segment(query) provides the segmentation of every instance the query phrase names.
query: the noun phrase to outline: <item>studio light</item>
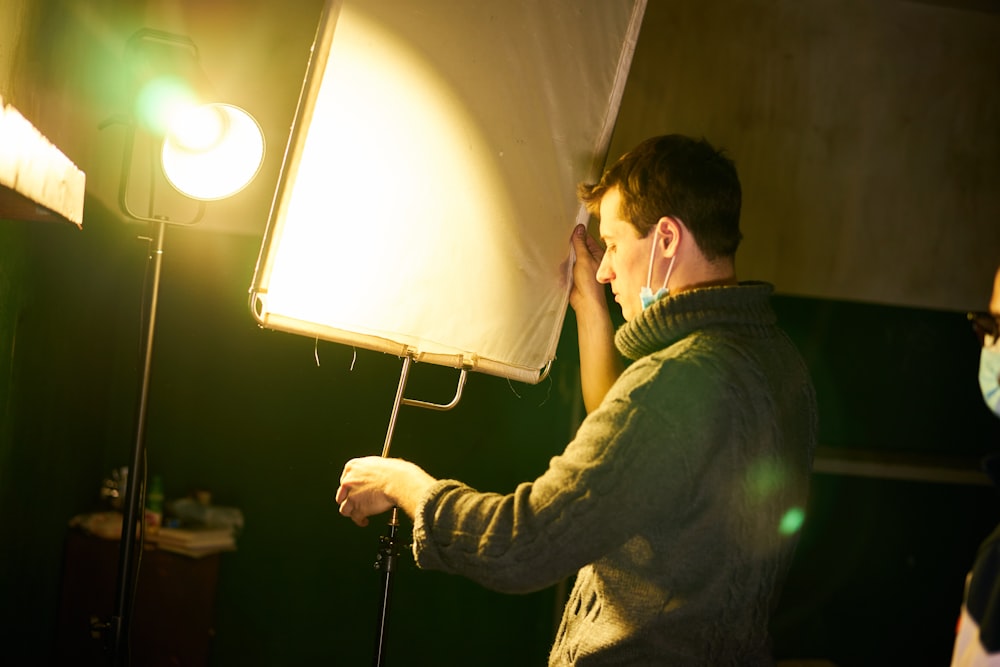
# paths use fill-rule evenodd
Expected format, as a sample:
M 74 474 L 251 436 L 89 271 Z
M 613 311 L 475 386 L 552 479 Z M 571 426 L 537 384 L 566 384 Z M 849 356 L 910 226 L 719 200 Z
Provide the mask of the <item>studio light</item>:
M 125 133 L 118 193 L 119 210 L 129 219 L 149 224 L 149 267 L 142 327 L 142 372 L 136 411 L 136 428 L 123 513 L 115 607 L 110 622 L 103 628 L 109 631 L 113 665 L 128 665 L 131 614 L 138 574 L 136 547 L 137 533 L 142 536 L 142 509 L 145 486 L 145 431 L 150 383 L 152 356 L 166 225 L 192 225 L 202 218 L 208 202 L 232 196 L 247 186 L 259 172 L 265 152 L 264 135 L 259 125 L 245 110 L 218 101 L 201 65 L 197 47 L 189 37 L 143 28 L 127 41 L 124 61 L 127 74 L 128 111 L 103 125 L 124 124 Z M 195 212 L 179 218 L 161 195 L 168 184 L 187 201 L 195 202 Z M 146 211 L 136 211 L 132 185 L 141 179 Z
M 262 130 L 252 116 L 242 109 L 228 104 L 214 103 L 185 109 L 173 119 L 164 138 L 161 157 L 164 174 L 169 183 L 179 192 L 194 199 L 208 201 L 227 198 L 239 192 L 249 184 L 259 171 L 264 155 L 264 140 Z
M 127 113 L 113 118 L 104 124 L 121 123 L 126 129 L 118 197 L 120 210 L 132 220 L 178 224 L 195 224 L 205 212 L 204 203 L 231 197 L 249 185 L 260 171 L 265 153 L 264 133 L 256 120 L 243 108 L 221 101 L 203 69 L 197 47 L 189 37 L 143 28 L 129 39 L 125 51 L 128 103 Z M 190 201 L 197 202 L 194 214 L 188 208 L 180 212 L 164 203 L 161 188 L 164 183 Z M 146 211 L 138 210 L 136 199 L 145 202 Z

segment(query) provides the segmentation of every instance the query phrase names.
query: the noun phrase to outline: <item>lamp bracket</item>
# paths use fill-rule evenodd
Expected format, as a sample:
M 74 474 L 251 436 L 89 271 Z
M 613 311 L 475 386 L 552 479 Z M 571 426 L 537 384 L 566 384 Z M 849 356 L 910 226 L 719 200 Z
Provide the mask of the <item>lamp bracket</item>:
M 134 152 L 136 125 L 133 119 L 130 117 L 119 121 L 126 125 L 126 132 L 118 194 L 119 209 L 129 218 L 136 221 L 152 223 L 167 222 L 171 224 L 186 225 L 193 225 L 200 221 L 204 215 L 206 208 L 205 201 L 197 200 L 197 208 L 191 218 L 183 222 L 172 221 L 161 216 L 147 216 L 139 214 L 132 210 L 128 198 Z M 105 122 L 105 125 L 116 120 L 112 119 Z

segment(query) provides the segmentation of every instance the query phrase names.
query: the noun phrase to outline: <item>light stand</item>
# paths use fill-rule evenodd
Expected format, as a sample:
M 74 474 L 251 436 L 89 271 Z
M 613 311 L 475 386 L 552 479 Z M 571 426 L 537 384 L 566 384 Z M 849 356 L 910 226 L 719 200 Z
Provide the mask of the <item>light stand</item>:
M 400 554 L 396 543 L 399 524 L 399 507 L 393 507 L 386 534 L 380 537 L 380 544 L 375 565 L 381 574 L 382 587 L 379 602 L 379 611 L 375 644 L 374 663 L 375 667 L 381 667 L 384 663 L 386 638 L 393 577 L 396 567 L 396 560 Z M 404 393 L 413 356 L 409 355 L 403 358 L 400 378 L 391 413 L 381 457 L 387 458 L 400 406 L 407 405 L 442 411 L 450 410 L 458 404 L 467 378 L 468 369 L 464 368 L 460 371 L 456 392 L 452 400 L 446 404 L 440 404 L 405 398 Z
M 205 211 L 205 201 L 228 197 L 242 190 L 257 174 L 263 161 L 264 149 L 263 132 L 248 113 L 230 105 L 204 104 L 194 92 L 204 93 L 204 75 L 200 72 L 197 49 L 189 38 L 144 28 L 134 34 L 126 46 L 126 59 L 133 67 L 132 76 L 136 77 L 133 104 L 142 93 L 141 86 L 156 86 L 158 73 L 170 78 L 174 86 L 179 73 L 195 77 L 190 89 L 178 92 L 183 99 L 171 101 L 177 106 L 184 103 L 188 119 L 205 109 L 217 122 L 214 139 L 202 144 L 186 143 L 177 128 L 164 121 L 162 132 L 152 136 L 163 144 L 160 163 L 150 165 L 149 215 L 138 215 L 130 206 L 129 198 L 137 125 L 134 107 L 126 117 L 110 120 L 126 124 L 126 130 L 118 196 L 119 209 L 128 219 L 149 223 L 155 231 L 151 243 L 152 273 L 148 296 L 148 312 L 143 313 L 142 371 L 137 408 L 136 427 L 124 503 L 114 610 L 106 628 L 111 632 L 108 644 L 112 666 L 123 667 L 130 663 L 130 627 L 142 545 L 136 541 L 143 533 L 145 523 L 142 502 L 145 490 L 146 464 L 145 436 L 154 340 L 166 224 L 190 225 L 200 221 Z M 153 213 L 157 177 L 164 179 L 188 200 L 197 200 L 198 207 L 191 218 L 181 224 Z M 208 173 L 221 173 L 224 177 L 213 191 Z M 239 161 L 235 167 L 227 169 L 233 160 Z M 184 186 L 193 182 L 194 190 Z
M 138 569 L 135 559 L 136 536 L 142 495 L 140 485 L 145 486 L 145 431 L 150 380 L 153 344 L 162 261 L 165 221 L 158 221 L 153 242 L 153 268 L 149 299 L 149 311 L 145 320 L 145 336 L 143 346 L 143 366 L 137 414 L 136 436 L 133 446 L 130 471 L 127 482 L 119 556 L 119 563 L 115 605 L 110 625 L 112 661 L 115 666 L 128 664 L 129 633 L 133 599 L 132 592 L 135 588 Z

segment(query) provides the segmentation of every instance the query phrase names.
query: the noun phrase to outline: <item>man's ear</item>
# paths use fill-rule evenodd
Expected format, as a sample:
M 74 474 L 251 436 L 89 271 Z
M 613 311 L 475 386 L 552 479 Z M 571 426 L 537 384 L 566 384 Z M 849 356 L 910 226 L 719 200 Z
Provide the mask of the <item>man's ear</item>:
M 678 219 L 668 216 L 663 216 L 657 222 L 660 241 L 663 256 L 668 257 L 672 257 L 677 253 L 682 239 L 687 231 L 683 224 Z

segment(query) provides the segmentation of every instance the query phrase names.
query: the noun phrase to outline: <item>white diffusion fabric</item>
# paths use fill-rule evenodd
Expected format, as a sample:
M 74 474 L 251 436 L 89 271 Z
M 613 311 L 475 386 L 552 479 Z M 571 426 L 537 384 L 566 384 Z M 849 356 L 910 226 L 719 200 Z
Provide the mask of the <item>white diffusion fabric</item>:
M 495 2 L 380 0 L 376 2 L 330 2 L 322 19 L 252 289 L 255 315 L 263 326 L 535 383 L 554 356 L 571 282 L 570 233 L 575 223 L 587 220 L 574 195 L 577 182 L 597 177 L 604 160 L 645 2 L 618 0 L 516 1 Z

